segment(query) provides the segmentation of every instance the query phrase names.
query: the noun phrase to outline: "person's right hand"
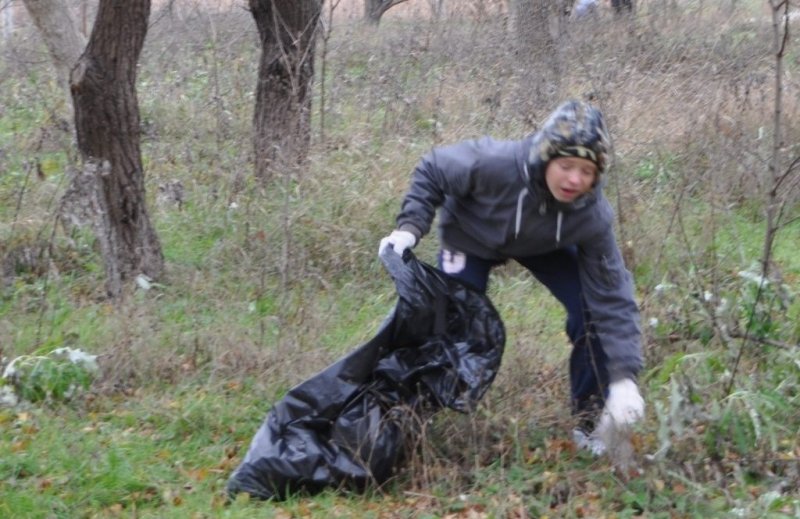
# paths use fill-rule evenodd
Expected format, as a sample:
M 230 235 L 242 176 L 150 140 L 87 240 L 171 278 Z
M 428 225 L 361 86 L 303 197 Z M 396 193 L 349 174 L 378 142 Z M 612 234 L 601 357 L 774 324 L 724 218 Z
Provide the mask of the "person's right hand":
M 393 251 L 401 256 L 405 250 L 413 248 L 416 244 L 416 236 L 410 232 L 401 230 L 395 230 L 388 236 L 381 240 L 378 253 L 380 257 L 388 245 L 392 245 Z

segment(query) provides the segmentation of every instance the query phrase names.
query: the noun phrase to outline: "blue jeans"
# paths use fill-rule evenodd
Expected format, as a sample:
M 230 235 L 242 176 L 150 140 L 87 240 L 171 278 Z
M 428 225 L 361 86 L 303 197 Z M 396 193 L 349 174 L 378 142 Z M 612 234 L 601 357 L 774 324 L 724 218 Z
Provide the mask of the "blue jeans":
M 587 419 L 586 427 L 591 427 L 591 421 L 598 410 L 602 407 L 608 383 L 605 354 L 593 326 L 583 298 L 577 260 L 577 247 L 573 246 L 546 254 L 513 259 L 523 266 L 557 298 L 567 311 L 566 332 L 573 346 L 570 361 L 570 380 L 573 412 Z M 502 264 L 504 260 L 488 260 L 442 249 L 438 257 L 438 267 L 449 275 L 470 285 L 482 293 L 486 292 L 490 270 L 495 266 Z

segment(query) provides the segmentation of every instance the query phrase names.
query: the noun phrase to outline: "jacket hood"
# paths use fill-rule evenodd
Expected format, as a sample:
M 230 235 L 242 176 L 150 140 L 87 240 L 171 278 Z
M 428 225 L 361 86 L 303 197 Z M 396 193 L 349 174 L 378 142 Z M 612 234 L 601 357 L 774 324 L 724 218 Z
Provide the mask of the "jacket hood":
M 561 205 L 550 195 L 545 182 L 545 172 L 548 162 L 553 158 L 564 155 L 579 156 L 594 161 L 598 168 L 598 179 L 592 191 L 570 204 L 563 204 L 565 208 L 569 206 L 583 206 L 590 199 L 596 196 L 595 192 L 602 184 L 602 174 L 607 170 L 611 154 L 610 140 L 602 113 L 592 105 L 576 100 L 570 100 L 560 105 L 549 117 L 540 130 L 532 135 L 526 163 L 527 181 L 534 190 L 545 195 L 545 199 L 555 206 Z

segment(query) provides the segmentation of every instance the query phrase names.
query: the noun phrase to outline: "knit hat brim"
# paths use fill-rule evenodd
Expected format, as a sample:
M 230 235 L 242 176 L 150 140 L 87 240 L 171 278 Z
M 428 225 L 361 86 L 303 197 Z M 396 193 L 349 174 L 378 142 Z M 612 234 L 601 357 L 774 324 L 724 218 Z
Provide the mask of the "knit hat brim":
M 589 160 L 596 164 L 598 163 L 598 157 L 594 150 L 584 146 L 576 145 L 574 146 L 568 146 L 561 148 L 555 150 L 556 155 L 566 157 L 575 157 Z

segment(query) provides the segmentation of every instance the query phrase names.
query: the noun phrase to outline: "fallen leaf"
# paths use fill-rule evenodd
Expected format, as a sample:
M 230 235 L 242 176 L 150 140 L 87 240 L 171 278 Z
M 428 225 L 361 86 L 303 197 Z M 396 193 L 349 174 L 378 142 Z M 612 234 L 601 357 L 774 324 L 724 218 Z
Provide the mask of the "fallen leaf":
M 200 482 L 206 479 L 209 473 L 209 469 L 202 466 L 201 468 L 185 470 L 182 471 L 185 476 L 195 481 Z
M 12 452 L 20 452 L 26 450 L 30 443 L 30 440 L 26 439 L 24 439 L 12 443 L 11 448 Z
M 224 492 L 219 492 L 212 495 L 211 508 L 217 510 L 224 508 L 228 504 L 229 500 L 228 495 Z

